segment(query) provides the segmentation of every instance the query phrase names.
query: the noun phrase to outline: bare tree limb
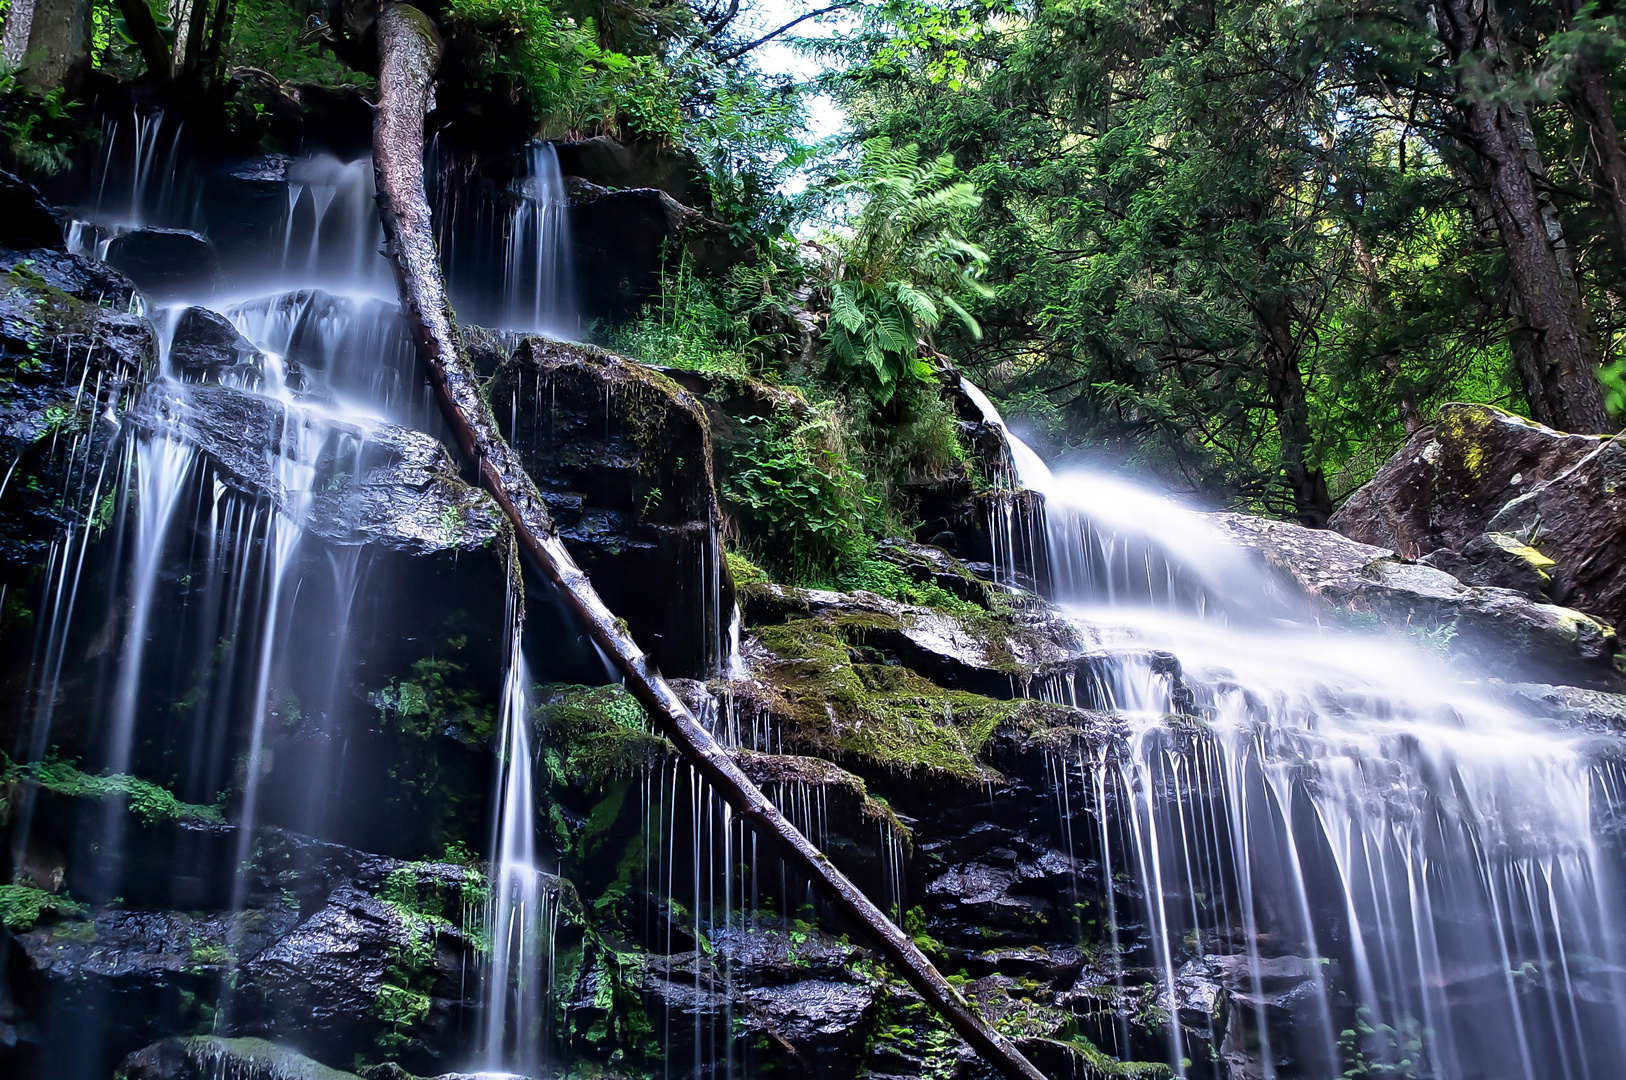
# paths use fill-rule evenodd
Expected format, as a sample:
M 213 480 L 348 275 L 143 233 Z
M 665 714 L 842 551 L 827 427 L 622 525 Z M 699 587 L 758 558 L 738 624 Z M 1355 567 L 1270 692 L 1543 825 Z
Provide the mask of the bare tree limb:
M 822 15 L 856 6 L 861 0 L 843 0 L 845 1 L 809 12 L 783 25 L 764 36 L 716 57 L 719 62 L 727 62 L 738 58 L 760 46 L 774 40 L 800 24 Z
M 466 458 L 477 466 L 480 481 L 511 521 L 518 544 L 536 568 L 557 586 L 564 601 L 626 679 L 627 687 L 680 752 L 755 830 L 777 843 L 783 856 L 813 880 L 836 910 L 867 928 L 890 961 L 984 1058 L 1010 1080 L 1045 1080 L 1013 1044 L 989 1026 L 907 937 L 782 815 L 691 714 L 608 610 L 555 532 L 537 488 L 500 432 L 461 345 L 444 291 L 423 179 L 424 118 L 431 105 L 431 83 L 440 55 L 439 37 L 425 14 L 402 4 L 385 4 L 378 17 L 379 97 L 374 116 L 374 160 L 380 209 L 403 310 L 447 422 Z

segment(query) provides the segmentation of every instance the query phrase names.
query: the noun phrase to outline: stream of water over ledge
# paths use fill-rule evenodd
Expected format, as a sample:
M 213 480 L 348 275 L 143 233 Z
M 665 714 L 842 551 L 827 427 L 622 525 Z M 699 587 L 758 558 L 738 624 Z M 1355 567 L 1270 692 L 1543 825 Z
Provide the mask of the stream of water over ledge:
M 312 155 L 239 166 L 264 214 L 221 241 L 205 193 L 222 178 L 187 161 L 181 127 L 149 112 L 113 122 L 68 232 L 74 274 L 141 243 L 164 273 L 135 301 L 154 352 L 120 399 L 82 368 L 103 434 L 65 444 L 64 529 L 44 549 L 5 794 L 12 882 L 1 968 L 0 1039 L 22 1076 L 107 1077 L 131 1054 L 201 1055 L 197 1076 L 252 1076 L 253 1037 L 369 1077 L 499 1072 L 523 1076 L 987 1076 L 983 1065 L 658 734 L 549 591 L 520 564 L 502 515 L 456 466 L 396 305 L 367 160 Z M 1618 738 L 1509 701 L 1491 671 L 1448 667 L 1426 639 L 1336 622 L 1208 515 L 1114 476 L 1051 471 L 970 382 L 955 387 L 1003 441 L 977 508 L 987 563 L 892 539 L 881 550 L 950 599 L 934 606 L 744 580 L 722 549 L 729 533 L 712 477 L 714 443 L 750 426 L 776 388 L 650 368 L 581 347 L 567 180 L 553 145 L 533 143 L 498 192 L 475 188 L 466 165 L 432 153 L 436 211 L 456 302 L 486 391 L 577 559 L 738 765 L 1049 1074 L 1072 1077 L 1610 1080 L 1626 1057 L 1626 947 L 1619 824 L 1626 787 Z M 187 277 L 206 252 L 219 273 Z

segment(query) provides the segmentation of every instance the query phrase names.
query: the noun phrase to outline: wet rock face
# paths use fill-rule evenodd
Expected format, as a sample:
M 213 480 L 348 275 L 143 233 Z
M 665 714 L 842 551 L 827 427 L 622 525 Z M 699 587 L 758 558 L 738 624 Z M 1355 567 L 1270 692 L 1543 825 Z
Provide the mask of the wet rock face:
M 662 1052 L 675 1071 L 696 1060 L 702 1075 L 722 1077 L 728 1060 L 738 1062 L 745 1075 L 788 1069 L 799 1075 L 842 1077 L 855 1075 L 876 1020 L 881 991 L 877 980 L 854 971 L 852 966 L 869 954 L 818 930 L 739 926 L 711 931 L 709 953 L 690 951 L 648 958 L 634 987 L 656 1031 L 664 1033 Z M 566 1010 L 582 1028 L 594 1009 L 594 992 L 608 972 L 589 969 L 579 983 L 579 994 Z
M 681 244 L 698 272 L 717 273 L 754 258 L 754 249 L 733 243 L 726 228 L 657 188 L 613 190 L 577 183 L 572 195 L 571 225 L 575 251 L 577 283 L 585 317 L 620 319 L 629 316 L 646 300 L 658 293 L 668 245 Z
M 99 1036 L 82 1047 L 82 1075 L 104 1074 L 94 1062 L 130 1053 L 143 1043 L 179 1031 L 206 1029 L 285 1040 L 328 1062 L 346 1062 L 381 1050 L 421 1071 L 440 1072 L 435 1063 L 464 1049 L 473 948 L 457 921 L 468 888 L 484 888 L 474 871 L 452 864 L 400 862 L 274 830 L 262 833 L 243 885 L 243 909 L 188 912 L 100 907 L 80 917 L 59 918 L 13 937 L 18 957 L 11 973 L 11 991 L 49 1030 L 70 1031 L 95 1016 Z M 173 1044 L 136 1053 L 124 1066 L 127 1076 L 189 1076 L 236 1053 L 229 1047 Z M 254 1047 L 253 1060 L 296 1071 L 245 1072 L 242 1076 L 323 1077 L 329 1074 L 298 1056 L 266 1058 L 262 1047 Z
M 1459 576 L 1469 584 L 1514 588 L 1532 597 L 1583 610 L 1613 625 L 1626 618 L 1626 495 L 1619 494 L 1626 453 L 1617 438 L 1559 433 L 1487 405 L 1446 405 L 1435 427 L 1418 432 L 1385 464 L 1374 479 L 1350 496 L 1331 519 L 1330 527 L 1358 541 L 1392 549 L 1404 558 L 1421 560 Z
M 1450 634 L 1443 646 L 1469 663 L 1503 665 L 1527 678 L 1553 679 L 1606 689 L 1622 684 L 1616 661 L 1620 648 L 1614 629 L 1576 610 L 1534 601 L 1508 589 L 1465 585 L 1440 569 L 1401 561 L 1390 550 L 1353 542 L 1333 532 L 1233 514 L 1215 514 L 1210 518 L 1227 536 L 1256 553 L 1309 594 L 1349 611 L 1367 613 L 1401 630 L 1431 632 L 1448 627 Z
M 170 348 L 170 364 L 177 374 L 191 381 L 220 382 L 228 379 L 240 385 L 257 386 L 263 373 L 263 355 L 238 332 L 229 319 L 207 308 L 189 307 L 179 316 L 173 331 Z
M 710 434 L 704 410 L 692 394 L 635 362 L 585 347 L 528 338 L 490 386 L 492 405 L 506 436 L 537 483 L 560 534 L 611 610 L 627 620 L 637 641 L 666 675 L 703 676 L 718 651 L 732 602 L 718 539 L 721 520 L 713 484 Z
M 621 189 L 650 188 L 660 190 L 678 202 L 701 207 L 709 198 L 709 189 L 698 163 L 690 153 L 670 146 L 663 140 L 635 138 L 628 140 L 600 136 L 583 140 L 554 143 L 562 173 L 601 187 Z
M 156 347 L 148 322 L 129 310 L 133 288 L 129 281 L 106 267 L 56 249 L 42 247 L 29 250 L 0 249 L 0 450 L 11 476 L 0 494 L 0 580 L 19 586 L 40 569 L 50 545 L 65 528 L 83 523 L 97 511 L 96 471 L 83 469 L 84 461 L 101 460 L 118 429 L 110 418 L 125 403 L 155 360 Z
M 147 295 L 157 297 L 204 292 L 213 286 L 217 272 L 216 256 L 204 236 L 186 230 L 147 228 L 122 234 L 109 241 L 105 258 L 109 265 L 126 275 Z
M 155 436 L 172 437 L 199 450 L 226 484 L 249 496 L 266 499 L 296 516 L 319 538 L 341 545 L 371 544 L 415 554 L 488 546 L 502 531 L 502 516 L 488 496 L 459 480 L 446 449 L 431 435 L 386 424 L 361 426 L 330 423 L 298 403 L 291 405 L 230 387 L 165 383 L 152 385 L 126 417 L 132 426 Z M 275 471 L 267 448 L 275 448 L 316 471 L 315 497 L 306 504 L 289 491 Z M 315 430 L 322 438 L 302 439 L 304 432 Z
M 46 248 L 60 250 L 64 247 L 63 232 L 54 209 L 32 185 L 10 173 L 0 170 L 0 226 L 0 244 L 16 248 Z

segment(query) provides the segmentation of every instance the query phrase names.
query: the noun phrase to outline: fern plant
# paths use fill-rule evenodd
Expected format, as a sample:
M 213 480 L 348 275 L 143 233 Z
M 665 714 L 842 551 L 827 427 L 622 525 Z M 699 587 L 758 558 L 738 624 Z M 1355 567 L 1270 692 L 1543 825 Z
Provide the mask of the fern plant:
M 834 192 L 857 201 L 846 233 L 826 237 L 830 307 L 825 337 L 828 361 L 837 376 L 858 381 L 878 405 L 885 406 L 902 384 L 930 374 L 930 367 L 920 360 L 920 338 L 931 334 L 950 315 L 978 338 L 981 328 L 964 303 L 992 293 L 980 280 L 989 256 L 964 236 L 965 217 L 981 203 L 971 183 L 953 180 L 956 172 L 950 155 L 922 162 L 916 144 L 895 147 L 888 138 L 865 142 L 858 172 L 838 179 Z

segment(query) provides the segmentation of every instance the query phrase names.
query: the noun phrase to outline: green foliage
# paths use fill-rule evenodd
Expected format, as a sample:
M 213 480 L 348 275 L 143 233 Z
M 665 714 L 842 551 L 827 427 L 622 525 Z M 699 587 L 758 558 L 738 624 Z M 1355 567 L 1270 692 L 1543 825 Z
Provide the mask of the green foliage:
M 793 253 L 775 245 L 754 265 L 737 265 L 718 280 L 697 276 L 686 249 L 681 250 L 675 267 L 663 264 L 659 300 L 627 323 L 609 328 L 601 336 L 607 348 L 647 363 L 715 373 L 746 375 L 766 369 L 791 348 L 782 309 L 791 302 L 789 293 L 804 273 Z
M 466 680 L 467 664 L 446 658 L 429 657 L 413 662 L 411 679 L 392 679 L 386 687 L 373 695 L 373 703 L 387 723 L 400 733 L 425 740 L 436 733 L 448 733 L 471 745 L 483 745 L 494 732 L 495 714 L 487 695 Z M 467 639 L 461 636 L 448 639 L 448 651 L 455 653 L 466 647 Z
M 451 28 L 462 32 L 460 39 L 479 51 L 462 57 L 456 73 L 471 83 L 471 88 L 491 90 L 505 85 L 522 98 L 537 121 L 554 114 L 566 114 L 568 128 L 575 130 L 583 119 L 580 107 L 606 56 L 598 47 L 591 20 L 578 26 L 573 18 L 557 16 L 547 0 L 450 0 L 444 18 Z M 616 63 L 628 63 L 627 58 L 615 53 Z
M 222 824 L 225 818 L 217 808 L 182 802 L 162 786 L 126 774 L 94 775 L 82 772 L 72 763 L 53 757 L 40 762 L 16 764 L 0 753 L 0 778 L 7 782 L 27 779 L 38 783 L 42 789 L 63 796 L 102 800 L 125 799 L 129 811 L 148 825 L 171 821 L 205 824 Z
M 1082 4 L 1040 0 L 1012 17 L 1010 5 L 903 3 L 871 8 L 838 82 L 859 137 L 921 144 L 923 156 L 951 154 L 980 199 L 965 229 L 988 252 L 995 295 L 977 303 L 982 338 L 948 324 L 939 345 L 1055 442 L 1101 448 L 1180 482 L 1268 512 L 1308 512 L 1360 484 L 1420 420 L 1447 399 L 1518 403 L 1507 338 L 1511 327 L 1504 258 L 1467 199 L 1475 181 L 1451 114 L 1436 41 L 1405 5 L 1221 4 L 1196 21 L 1165 5 L 1103 0 Z M 1592 266 L 1600 341 L 1619 342 L 1620 246 L 1596 210 L 1558 196 Z M 1548 147 L 1586 137 L 1573 113 L 1553 108 Z M 1589 160 L 1578 145 L 1546 157 L 1555 168 Z M 1589 177 L 1572 175 L 1553 187 L 1589 191 Z
M 835 572 L 862 542 L 864 514 L 877 503 L 867 492 L 864 477 L 848 464 L 843 454 L 832 444 L 829 418 L 818 415 L 799 421 L 785 409 L 768 418 L 742 421 L 740 437 L 720 452 L 719 493 L 739 521 L 747 544 L 783 581 L 812 581 Z
M 0 142 L 6 166 L 25 175 L 52 176 L 68 168 L 71 154 L 84 136 L 84 130 L 72 117 L 63 91 L 59 89 L 43 94 L 21 84 L 17 70 L 0 66 Z
M 51 915 L 66 918 L 82 918 L 88 915 L 88 909 L 66 896 L 54 895 L 26 884 L 14 883 L 0 886 L 0 924 L 13 931 L 24 932 L 33 928 L 44 916 Z
M 477 869 L 465 868 L 456 878 L 423 863 L 405 863 L 390 872 L 377 896 L 400 918 L 400 926 L 384 981 L 380 984 L 374 1010 L 383 1026 L 375 1042 L 387 1055 L 399 1052 L 411 1043 L 414 1031 L 428 1016 L 435 977 L 435 942 L 442 933 L 466 932 L 478 951 L 489 951 L 490 943 L 480 919 L 490 897 L 489 883 Z
M 966 216 L 982 202 L 970 182 L 955 182 L 953 157 L 945 154 L 923 163 L 915 143 L 896 147 L 884 136 L 864 143 L 859 171 L 838 178 L 834 193 L 857 200 L 857 209 L 847 216 L 848 232 L 828 235 L 825 242 L 832 256 L 827 265 L 829 315 L 826 338 L 831 366 L 840 378 L 856 380 L 879 406 L 887 404 L 903 383 L 928 377 L 932 368 L 919 359 L 918 338 L 937 329 L 949 314 L 977 337 L 981 328 L 962 302 L 991 293 L 979 280 L 989 256 L 965 237 Z
M 931 607 L 964 616 L 979 616 L 985 614 L 985 609 L 969 601 L 964 600 L 935 583 L 918 581 L 903 567 L 894 562 L 876 555 L 874 543 L 869 542 L 867 549 L 851 556 L 835 576 L 835 586 L 844 591 L 864 590 L 900 602 Z
M 373 85 L 374 79 L 348 67 L 315 42 L 302 40 L 307 6 L 285 0 L 236 0 L 232 12 L 231 36 L 226 53 L 230 65 L 256 68 L 269 73 L 280 81 L 328 86 Z
M 1413 1080 L 1423 1073 L 1424 1050 L 1423 1027 L 1416 1018 L 1408 1017 L 1403 1019 L 1399 1028 L 1386 1024 L 1371 1025 L 1371 1008 L 1363 1005 L 1356 1008 L 1354 1027 L 1339 1031 L 1338 1046 L 1341 1055 L 1348 1065 L 1342 1075 L 1348 1080 Z

